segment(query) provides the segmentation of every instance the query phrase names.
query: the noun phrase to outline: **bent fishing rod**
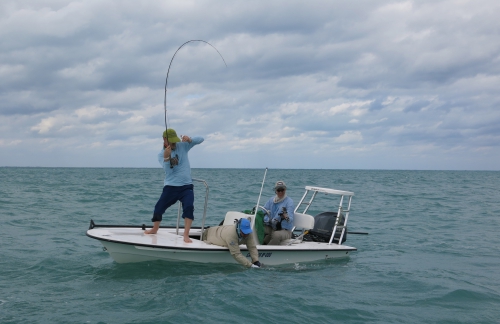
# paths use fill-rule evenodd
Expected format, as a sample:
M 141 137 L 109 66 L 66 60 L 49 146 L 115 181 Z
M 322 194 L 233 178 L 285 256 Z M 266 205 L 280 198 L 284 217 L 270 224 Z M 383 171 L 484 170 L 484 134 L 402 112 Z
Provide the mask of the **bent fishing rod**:
M 205 43 L 209 45 L 216 50 L 218 54 L 219 54 L 227 68 L 227 65 L 223 57 L 219 51 L 213 45 L 206 41 L 202 40 L 189 40 L 180 46 L 175 52 L 170 62 L 169 67 L 167 73 L 165 85 L 164 104 L 165 124 L 165 130 L 167 131 L 168 127 L 167 122 L 167 90 L 169 73 L 172 63 L 178 51 L 184 46 L 189 43 L 194 42 L 201 42 Z M 168 132 L 166 132 L 167 138 L 168 141 Z

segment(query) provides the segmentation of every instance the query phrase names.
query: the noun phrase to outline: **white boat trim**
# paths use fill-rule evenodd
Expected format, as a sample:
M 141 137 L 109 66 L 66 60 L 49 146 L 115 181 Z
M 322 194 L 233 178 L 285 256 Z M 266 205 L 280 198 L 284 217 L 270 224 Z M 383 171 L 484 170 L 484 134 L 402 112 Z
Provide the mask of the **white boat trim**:
M 99 240 L 117 263 L 126 263 L 158 260 L 175 261 L 183 261 L 205 263 L 227 263 L 234 264 L 235 261 L 230 254 L 228 248 L 209 244 L 192 237 L 193 243 L 184 243 L 182 234 L 175 234 L 176 228 L 161 228 L 157 234 L 150 235 L 144 234 L 141 227 L 129 228 L 116 227 L 112 228 L 108 227 L 102 228 L 95 224 L 95 227 L 87 231 L 87 236 Z M 275 246 L 265 245 L 258 245 L 259 259 L 264 265 L 275 265 L 304 262 L 309 262 L 328 259 L 348 257 L 350 252 L 356 251 L 356 248 L 343 245 L 312 242 L 301 242 L 292 246 L 282 245 Z M 251 260 L 246 246 L 242 245 L 240 248 L 243 254 Z M 200 233 L 199 229 L 193 231 L 194 236 Z

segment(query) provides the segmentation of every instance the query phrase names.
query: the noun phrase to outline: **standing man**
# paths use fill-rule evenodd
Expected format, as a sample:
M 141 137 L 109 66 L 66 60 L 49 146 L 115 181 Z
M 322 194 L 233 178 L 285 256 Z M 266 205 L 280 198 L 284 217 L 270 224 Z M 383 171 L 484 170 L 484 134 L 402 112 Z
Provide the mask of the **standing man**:
M 261 264 L 258 260 L 258 250 L 257 250 L 254 238 L 251 234 L 252 232 L 250 221 L 244 218 L 240 218 L 236 224 L 230 225 L 211 227 L 204 231 L 202 240 L 208 243 L 229 248 L 229 252 L 237 262 L 249 268 L 260 268 Z M 252 259 L 252 263 L 242 254 L 239 245 L 245 243 Z
M 286 240 L 291 238 L 292 234 L 294 214 L 294 207 L 293 200 L 286 195 L 286 185 L 284 181 L 277 181 L 274 188 L 276 196 L 270 198 L 268 202 L 263 206 L 266 214 L 264 217 L 265 233 L 264 244 L 273 245 L 280 245 L 282 241 Z
M 164 184 L 163 191 L 155 207 L 152 221 L 154 224 L 152 229 L 144 232 L 146 234 L 156 234 L 160 226 L 163 215 L 167 208 L 179 201 L 182 203 L 183 211 L 182 218 L 184 218 L 184 242 L 189 243 L 193 243 L 189 237 L 189 233 L 194 217 L 194 196 L 190 165 L 188 157 L 188 151 L 196 145 L 204 141 L 203 137 L 196 137 L 182 136 L 182 140 L 178 137 L 174 129 L 170 128 L 163 132 L 163 148 L 158 155 L 158 160 L 165 172 Z

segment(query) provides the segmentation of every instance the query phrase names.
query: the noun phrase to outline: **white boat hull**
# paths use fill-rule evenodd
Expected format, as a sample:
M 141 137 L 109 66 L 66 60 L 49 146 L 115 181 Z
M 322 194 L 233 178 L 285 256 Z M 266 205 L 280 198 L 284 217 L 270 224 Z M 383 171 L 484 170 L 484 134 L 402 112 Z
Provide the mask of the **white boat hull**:
M 236 262 L 227 248 L 209 244 L 193 238 L 193 243 L 184 243 L 181 230 L 177 235 L 174 229 L 160 229 L 157 234 L 147 235 L 139 228 L 123 228 L 119 227 L 107 228 L 96 227 L 87 231 L 88 236 L 99 240 L 113 259 L 118 263 L 127 263 L 159 260 L 172 261 L 185 261 L 203 263 L 228 263 L 232 264 Z M 350 252 L 356 251 L 356 248 L 343 245 L 313 242 L 300 242 L 295 244 L 274 246 L 266 245 L 258 245 L 259 259 L 264 265 L 276 265 L 316 261 L 330 259 L 348 257 Z M 241 245 L 241 252 L 251 260 L 245 245 Z M 197 230 L 193 229 L 190 234 L 196 235 Z

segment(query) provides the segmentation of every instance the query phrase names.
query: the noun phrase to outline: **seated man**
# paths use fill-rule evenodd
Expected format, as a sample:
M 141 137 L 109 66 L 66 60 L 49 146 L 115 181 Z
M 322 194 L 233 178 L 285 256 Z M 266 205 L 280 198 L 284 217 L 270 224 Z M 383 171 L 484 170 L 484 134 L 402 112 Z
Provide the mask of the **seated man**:
M 204 231 L 202 240 L 208 243 L 225 247 L 228 247 L 231 254 L 237 262 L 247 267 L 254 267 L 258 268 L 262 266 L 258 259 L 258 251 L 253 236 L 251 235 L 252 231 L 249 219 L 241 218 L 236 224 L 230 225 L 211 227 Z M 241 244 L 246 244 L 247 247 L 252 259 L 252 262 L 242 255 L 239 246 Z
M 280 245 L 283 241 L 291 238 L 292 234 L 294 214 L 294 207 L 293 200 L 289 197 L 286 196 L 286 185 L 284 181 L 277 181 L 274 188 L 276 196 L 270 198 L 270 199 L 264 206 L 264 210 L 266 214 L 264 218 L 265 230 L 266 235 L 264 239 L 264 244 L 273 245 Z

